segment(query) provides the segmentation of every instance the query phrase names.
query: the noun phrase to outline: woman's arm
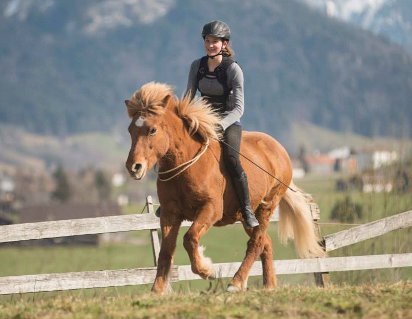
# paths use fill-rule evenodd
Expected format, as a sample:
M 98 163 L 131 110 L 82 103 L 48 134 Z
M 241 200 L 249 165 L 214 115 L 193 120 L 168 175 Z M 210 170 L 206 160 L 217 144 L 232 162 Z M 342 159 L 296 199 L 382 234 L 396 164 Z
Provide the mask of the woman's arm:
M 228 102 L 231 110 L 226 113 L 222 119 L 221 124 L 224 130 L 235 122 L 239 121 L 244 112 L 244 80 L 243 73 L 240 67 L 237 63 L 232 63 L 227 70 L 228 82 L 232 88 L 232 92 L 229 96 L 229 100 Z
M 185 97 L 188 93 L 189 94 L 191 99 L 193 99 L 196 94 L 197 89 L 196 85 L 197 79 L 197 74 L 199 67 L 200 63 L 200 59 L 196 59 L 198 60 L 193 61 L 191 65 L 188 77 L 187 88 L 186 87 Z

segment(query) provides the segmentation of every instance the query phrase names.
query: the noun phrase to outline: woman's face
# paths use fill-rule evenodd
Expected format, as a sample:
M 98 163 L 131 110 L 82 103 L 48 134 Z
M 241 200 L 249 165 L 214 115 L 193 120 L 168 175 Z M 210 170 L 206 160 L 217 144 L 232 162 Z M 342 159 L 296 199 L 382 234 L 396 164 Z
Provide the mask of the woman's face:
M 204 44 L 205 50 L 207 55 L 212 56 L 219 54 L 223 48 L 225 48 L 227 41 L 222 41 L 222 39 L 216 37 L 211 35 L 209 35 L 205 37 Z

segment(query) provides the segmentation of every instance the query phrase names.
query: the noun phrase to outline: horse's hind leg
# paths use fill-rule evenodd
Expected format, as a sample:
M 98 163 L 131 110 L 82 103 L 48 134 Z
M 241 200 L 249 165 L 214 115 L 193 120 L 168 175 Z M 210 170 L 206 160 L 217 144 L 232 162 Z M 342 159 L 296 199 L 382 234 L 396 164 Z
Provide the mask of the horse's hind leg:
M 272 241 L 268 233 L 264 239 L 263 250 L 260 256 L 262 264 L 263 283 L 264 287 L 268 289 L 272 289 L 276 287 L 277 283 L 275 271 L 273 265 L 272 245 Z M 244 227 L 246 232 L 251 238 L 252 234 L 252 229 Z
M 266 236 L 263 251 L 260 257 L 261 257 L 263 273 L 263 283 L 264 287 L 268 289 L 272 289 L 276 288 L 277 284 L 277 281 L 274 267 L 273 266 L 272 245 L 272 241 L 268 233 Z
M 249 273 L 251 268 L 259 255 L 260 255 L 264 252 L 265 246 L 268 243 L 266 238 L 267 234 L 267 230 L 269 222 L 269 218 L 263 214 L 257 214 L 259 222 L 259 226 L 256 227 L 251 231 L 250 238 L 247 244 L 247 248 L 246 255 L 240 267 L 234 276 L 231 282 L 228 287 L 227 291 L 236 291 L 245 290 L 247 286 L 247 282 Z

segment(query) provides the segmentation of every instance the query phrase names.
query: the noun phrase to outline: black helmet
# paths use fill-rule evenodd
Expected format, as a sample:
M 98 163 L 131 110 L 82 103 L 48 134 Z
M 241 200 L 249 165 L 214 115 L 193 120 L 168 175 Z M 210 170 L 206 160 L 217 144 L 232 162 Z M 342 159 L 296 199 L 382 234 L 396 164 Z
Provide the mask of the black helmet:
M 204 38 L 208 35 L 210 35 L 227 40 L 230 40 L 230 30 L 229 26 L 225 23 L 221 21 L 215 20 L 204 25 L 202 32 L 202 37 Z

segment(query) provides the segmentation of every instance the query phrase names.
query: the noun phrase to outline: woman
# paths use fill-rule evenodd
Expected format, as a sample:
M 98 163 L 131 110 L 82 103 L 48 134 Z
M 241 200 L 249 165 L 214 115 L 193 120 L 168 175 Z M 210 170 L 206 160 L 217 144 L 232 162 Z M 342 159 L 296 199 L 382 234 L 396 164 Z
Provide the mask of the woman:
M 190 94 L 193 99 L 198 89 L 201 94 L 221 116 L 221 124 L 223 132 L 223 138 L 222 149 L 224 162 L 228 170 L 241 206 L 241 211 L 247 227 L 255 227 L 259 225 L 258 221 L 254 215 L 251 207 L 249 194 L 247 177 L 240 163 L 239 154 L 242 131 L 240 120 L 244 110 L 244 100 L 243 73 L 240 67 L 232 58 L 234 53 L 229 44 L 230 36 L 230 30 L 227 24 L 221 21 L 213 21 L 203 26 L 202 34 L 206 56 L 196 60 L 191 65 L 188 80 L 186 94 Z

